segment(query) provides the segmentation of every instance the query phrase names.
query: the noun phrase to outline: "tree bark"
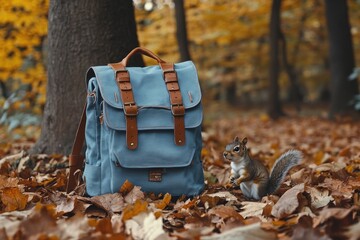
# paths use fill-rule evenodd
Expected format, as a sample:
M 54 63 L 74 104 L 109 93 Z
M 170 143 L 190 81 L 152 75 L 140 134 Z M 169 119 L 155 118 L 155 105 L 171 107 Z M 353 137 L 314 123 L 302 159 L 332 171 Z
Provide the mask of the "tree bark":
M 91 66 L 98 65 L 104 65 L 110 62 L 118 62 L 135 47 L 139 46 L 137 35 L 133 4 L 131 0 L 125 1 L 110 0 L 100 1 L 74 0 L 73 1 L 51 0 L 49 12 L 49 33 L 48 37 L 49 43 L 48 70 L 47 100 L 45 106 L 42 125 L 42 130 L 40 138 L 31 152 L 38 152 L 68 154 L 71 148 L 84 104 L 86 96 L 84 77 L 87 69 Z M 138 55 L 132 58 L 131 65 L 143 66 L 142 57 Z
M 349 81 L 348 77 L 351 73 L 355 65 L 352 40 L 349 21 L 347 1 L 343 0 L 325 0 L 325 10 L 329 39 L 329 57 L 331 77 L 331 85 L 330 89 L 331 93 L 331 97 L 329 113 L 329 117 L 333 118 L 336 114 L 343 113 L 347 110 L 352 109 L 349 103 L 352 99 L 354 95 L 358 93 L 358 81 Z
M 281 20 L 280 22 L 281 0 L 273 0 L 272 4 L 270 24 L 270 53 L 269 76 L 269 94 L 268 109 L 268 113 L 271 118 L 275 119 L 283 115 L 284 115 L 279 97 L 279 88 L 278 81 L 280 69 L 279 58 L 279 50 L 280 28 Z
M 288 91 L 289 101 L 294 101 L 296 109 L 299 113 L 301 110 L 301 104 L 303 96 L 302 95 L 298 78 L 295 67 L 291 64 L 289 63 L 288 59 L 287 48 L 287 44 L 286 39 L 281 29 L 280 30 L 280 40 L 282 59 L 283 65 L 289 80 L 290 84 Z
M 175 6 L 176 29 L 177 30 L 176 34 L 178 45 L 180 56 L 180 60 L 183 61 L 191 60 L 191 57 L 189 51 L 187 34 L 186 23 L 186 17 L 183 0 L 174 0 Z

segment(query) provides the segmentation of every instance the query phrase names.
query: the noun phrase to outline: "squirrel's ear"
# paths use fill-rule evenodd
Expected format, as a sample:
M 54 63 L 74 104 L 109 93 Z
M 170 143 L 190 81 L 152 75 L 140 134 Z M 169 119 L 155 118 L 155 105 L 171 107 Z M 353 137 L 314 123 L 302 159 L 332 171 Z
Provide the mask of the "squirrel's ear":
M 236 136 L 233 141 L 234 142 L 239 142 L 239 138 L 240 137 Z
M 242 142 L 245 146 L 247 142 L 248 141 L 246 137 L 244 138 L 243 138 Z

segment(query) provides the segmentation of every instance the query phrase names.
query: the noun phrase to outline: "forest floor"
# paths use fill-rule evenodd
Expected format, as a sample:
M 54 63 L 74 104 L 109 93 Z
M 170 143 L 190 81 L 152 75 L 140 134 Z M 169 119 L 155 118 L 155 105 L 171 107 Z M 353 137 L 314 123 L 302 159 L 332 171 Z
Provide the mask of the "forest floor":
M 259 111 L 249 112 L 240 109 L 230 112 L 215 105 L 204 122 L 202 157 L 206 181 L 206 188 L 200 196 L 190 199 L 185 197 L 175 200 L 168 194 L 158 196 L 143 193 L 139 187 L 126 182 L 118 193 L 104 195 L 91 198 L 84 196 L 84 188 L 80 186 L 76 191 L 70 194 L 65 193 L 67 164 L 68 158 L 59 154 L 47 155 L 28 155 L 25 150 L 31 147 L 35 139 L 24 137 L 12 142 L 1 142 L 0 153 L 0 239 L 221 239 L 360 239 L 360 122 L 345 118 L 328 121 L 321 110 L 312 110 L 299 115 L 290 112 L 289 116 L 273 121 Z M 303 163 L 291 169 L 280 189 L 275 194 L 264 197 L 259 201 L 245 199 L 240 190 L 236 187 L 226 188 L 230 172 L 229 162 L 222 160 L 223 148 L 236 136 L 248 138 L 248 146 L 253 157 L 259 159 L 269 168 L 282 153 L 289 149 L 300 149 L 303 153 Z M 0 138 L 5 139 L 4 132 Z

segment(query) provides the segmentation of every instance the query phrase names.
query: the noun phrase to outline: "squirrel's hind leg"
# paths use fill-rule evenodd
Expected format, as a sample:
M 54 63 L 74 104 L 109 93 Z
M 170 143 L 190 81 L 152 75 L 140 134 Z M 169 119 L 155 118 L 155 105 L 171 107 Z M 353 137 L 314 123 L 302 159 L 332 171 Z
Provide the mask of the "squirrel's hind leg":
M 240 188 L 243 194 L 246 198 L 259 200 L 262 196 L 260 196 L 259 191 L 259 187 L 257 183 L 254 183 L 254 181 L 246 181 L 248 182 L 243 182 L 240 184 Z

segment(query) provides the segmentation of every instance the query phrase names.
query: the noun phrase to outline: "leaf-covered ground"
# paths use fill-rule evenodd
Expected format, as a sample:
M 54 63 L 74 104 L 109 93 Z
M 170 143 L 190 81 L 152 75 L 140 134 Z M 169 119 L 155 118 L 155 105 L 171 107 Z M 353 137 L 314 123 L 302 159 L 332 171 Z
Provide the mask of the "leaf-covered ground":
M 360 203 L 360 123 L 345 118 L 332 122 L 316 117 L 290 117 L 274 121 L 269 120 L 265 115 L 254 114 L 243 117 L 231 117 L 215 120 L 210 124 L 205 124 L 203 135 L 204 145 L 202 155 L 206 179 L 206 188 L 202 195 L 192 199 L 182 198 L 175 200 L 168 194 L 158 196 L 143 193 L 140 188 L 127 182 L 117 193 L 89 198 L 83 195 L 84 188 L 80 187 L 74 192 L 68 195 L 64 193 L 66 182 L 67 158 L 59 155 L 28 155 L 20 148 L 29 147 L 30 143 L 4 145 L 0 153 L 0 239 L 243 239 L 360 239 L 359 209 Z M 296 148 L 302 151 L 304 155 L 303 164 L 292 169 L 276 194 L 264 197 L 261 201 L 246 200 L 238 188 L 225 188 L 230 172 L 229 163 L 222 160 L 222 152 L 226 144 L 236 136 L 248 138 L 252 156 L 261 160 L 270 168 L 279 155 L 288 149 Z

